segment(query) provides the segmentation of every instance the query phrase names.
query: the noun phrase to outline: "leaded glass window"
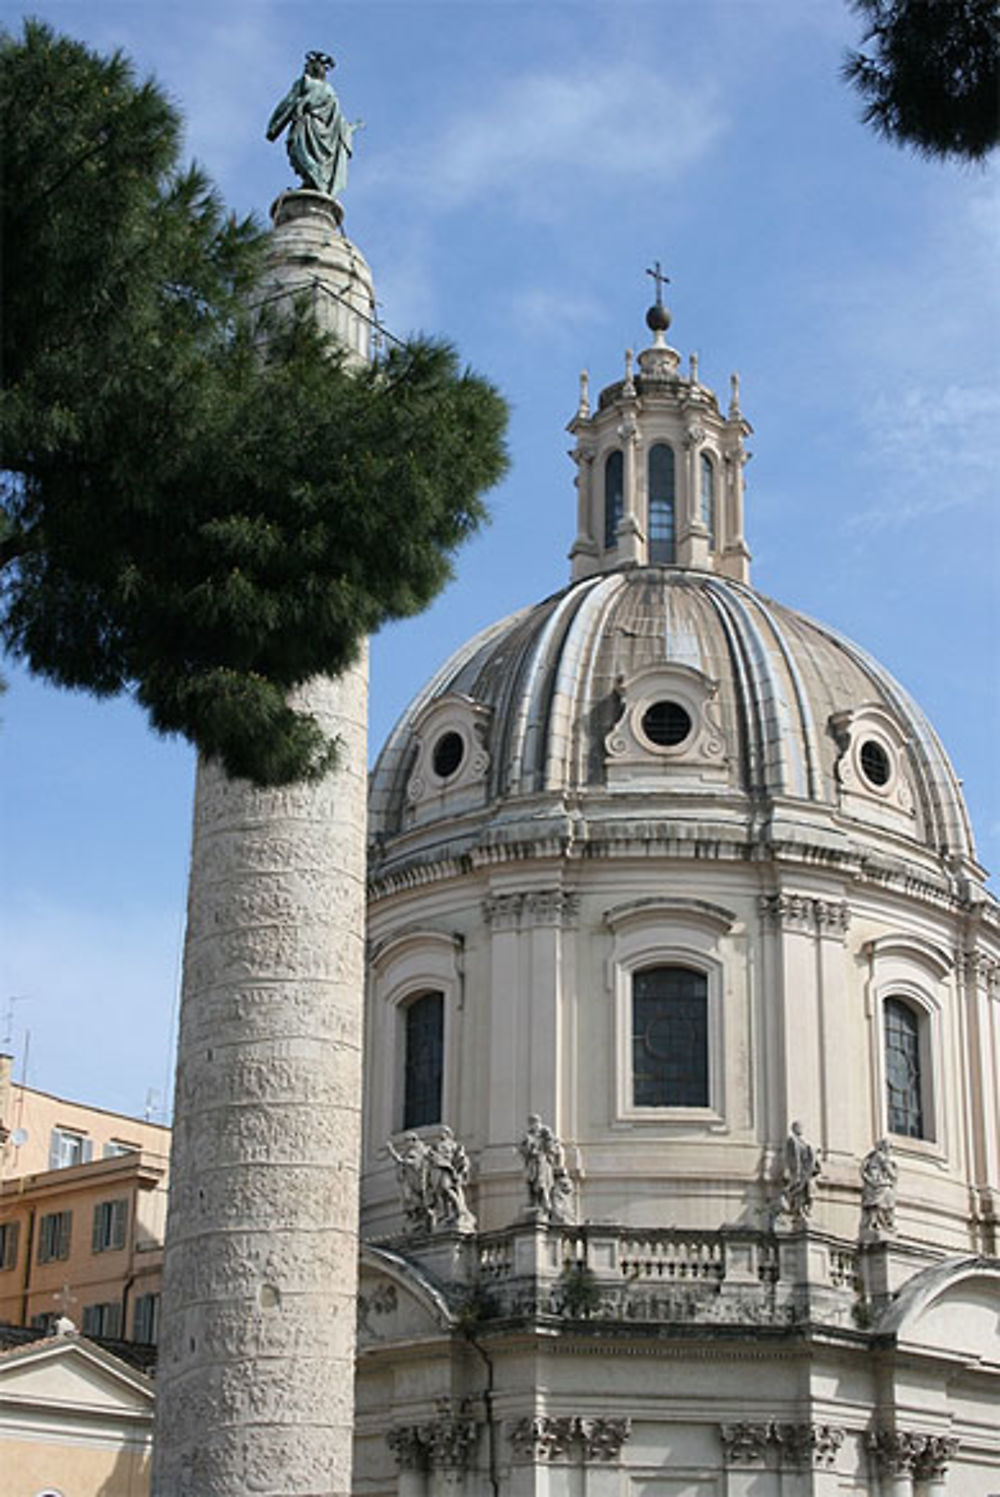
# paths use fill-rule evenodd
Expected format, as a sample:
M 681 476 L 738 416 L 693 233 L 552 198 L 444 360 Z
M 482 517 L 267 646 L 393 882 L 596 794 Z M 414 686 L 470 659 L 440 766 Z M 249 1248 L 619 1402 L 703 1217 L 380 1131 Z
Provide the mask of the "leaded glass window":
M 648 465 L 649 562 L 654 563 L 673 563 L 675 559 L 675 466 L 673 449 L 663 443 L 657 443 L 649 450 Z
M 683 967 L 657 966 L 635 972 L 633 979 L 633 1102 L 636 1107 L 707 1106 L 709 1102 L 708 1067 L 707 985 L 706 974 Z
M 623 515 L 624 471 L 623 453 L 618 449 L 610 453 L 605 463 L 604 476 L 605 491 L 604 496 L 604 545 L 607 550 L 617 545 L 617 529 Z
M 444 1022 L 444 1000 L 441 992 L 430 992 L 419 997 L 409 1004 L 405 1011 L 405 1042 L 403 1127 L 408 1129 L 441 1122 Z
M 888 998 L 884 1006 L 886 1090 L 888 1130 L 895 1134 L 918 1138 L 924 1137 L 920 1040 L 920 1020 L 912 1007 L 900 999 Z
M 700 458 L 700 485 L 701 519 L 708 532 L 710 550 L 714 550 L 716 546 L 716 516 L 714 471 L 711 459 L 704 452 Z

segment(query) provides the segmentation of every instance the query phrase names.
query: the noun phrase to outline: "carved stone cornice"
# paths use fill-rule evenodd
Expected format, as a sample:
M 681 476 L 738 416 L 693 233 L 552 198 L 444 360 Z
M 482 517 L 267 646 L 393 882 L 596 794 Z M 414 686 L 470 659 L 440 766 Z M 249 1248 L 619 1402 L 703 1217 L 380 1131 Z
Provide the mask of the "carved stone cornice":
M 430 1462 L 433 1467 L 439 1468 L 462 1470 L 467 1466 L 470 1455 L 476 1443 L 478 1433 L 475 1421 L 463 1418 L 446 1417 L 436 1419 L 423 1426 L 421 1432 L 427 1444 Z
M 631 1431 L 631 1419 L 625 1418 L 538 1415 L 524 1417 L 508 1425 L 508 1434 L 516 1456 L 528 1460 L 546 1462 L 573 1455 L 577 1449 L 585 1461 L 609 1461 L 616 1458 Z
M 488 925 L 494 930 L 509 930 L 524 927 L 570 925 L 577 919 L 580 901 L 577 894 L 558 889 L 549 889 L 489 896 L 483 903 L 484 916 Z
M 845 1438 L 845 1429 L 827 1424 L 802 1423 L 774 1424 L 772 1437 L 781 1448 L 790 1464 L 801 1466 L 815 1465 L 828 1466 L 834 1464 L 839 1450 Z
M 742 1422 L 719 1426 L 726 1464 L 743 1465 L 764 1462 L 772 1449 L 779 1454 L 782 1463 L 798 1467 L 813 1466 L 833 1466 L 845 1437 L 845 1429 L 825 1423 L 783 1423 L 770 1421 L 763 1423 Z
M 477 1425 L 474 1420 L 444 1416 L 418 1425 L 400 1426 L 391 1429 L 386 1436 L 386 1441 L 396 1458 L 400 1470 L 413 1471 L 425 1471 L 431 1468 L 465 1470 L 478 1437 Z
M 958 1449 L 959 1441 L 956 1436 L 926 1435 L 921 1450 L 914 1460 L 914 1474 L 917 1479 L 925 1481 L 942 1479 L 946 1474 L 948 1465 Z
M 772 1429 L 769 1423 L 755 1424 L 744 1422 L 720 1425 L 720 1434 L 726 1463 L 742 1465 L 765 1460 Z
M 428 1453 L 426 1445 L 422 1439 L 419 1426 L 398 1426 L 389 1430 L 386 1435 L 386 1442 L 396 1459 L 399 1469 L 403 1471 L 424 1471 L 428 1464 Z
M 516 1455 L 536 1461 L 550 1461 L 566 1455 L 574 1436 L 574 1419 L 567 1417 L 542 1415 L 522 1418 L 512 1423 L 508 1429 L 509 1437 Z
M 849 904 L 845 901 L 835 901 L 794 893 L 779 893 L 762 896 L 759 902 L 760 911 L 766 922 L 774 929 L 813 935 L 843 941 L 850 925 L 851 913 Z
M 941 1479 L 946 1473 L 947 1467 L 960 1444 L 956 1437 L 884 1428 L 879 1428 L 868 1434 L 868 1447 L 874 1456 L 880 1476 L 912 1475 L 918 1480 Z
M 631 1433 L 631 1420 L 627 1418 L 599 1417 L 601 1418 L 581 1418 L 576 1421 L 578 1433 L 583 1445 L 585 1459 L 608 1461 L 616 1457 Z
M 967 985 L 983 987 L 993 996 L 1000 990 L 1000 961 L 981 951 L 957 951 L 956 956 L 956 966 L 960 977 Z

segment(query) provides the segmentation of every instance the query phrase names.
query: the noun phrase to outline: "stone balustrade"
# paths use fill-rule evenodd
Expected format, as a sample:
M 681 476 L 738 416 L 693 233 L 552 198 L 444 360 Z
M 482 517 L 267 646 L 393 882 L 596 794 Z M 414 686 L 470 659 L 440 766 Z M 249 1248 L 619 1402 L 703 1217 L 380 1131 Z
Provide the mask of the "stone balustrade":
M 727 1227 L 716 1231 L 673 1228 L 642 1229 L 610 1225 L 586 1225 L 572 1228 L 521 1223 L 501 1231 L 477 1235 L 474 1274 L 495 1315 L 553 1315 L 561 1318 L 681 1323 L 788 1324 L 814 1320 L 850 1325 L 856 1322 L 860 1290 L 857 1254 L 853 1246 L 808 1229 L 779 1234 L 745 1227 Z

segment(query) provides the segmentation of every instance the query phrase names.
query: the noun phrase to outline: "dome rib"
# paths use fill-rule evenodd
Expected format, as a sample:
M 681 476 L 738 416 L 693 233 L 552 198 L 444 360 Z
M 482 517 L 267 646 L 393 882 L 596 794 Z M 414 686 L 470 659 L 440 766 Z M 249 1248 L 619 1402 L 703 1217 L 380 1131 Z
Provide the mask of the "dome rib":
M 843 819 L 843 833 L 890 842 L 894 859 L 906 842 L 921 844 L 936 857 L 975 859 L 972 837 L 958 781 L 933 730 L 912 698 L 870 655 L 839 633 L 717 574 L 672 567 L 631 567 L 592 576 L 482 631 L 452 655 L 402 716 L 372 774 L 371 826 L 383 838 L 412 827 L 405 794 L 415 751 L 414 722 L 434 699 L 457 692 L 488 709 L 490 766 L 479 816 L 489 819 L 497 805 L 525 798 L 600 795 L 603 816 L 635 817 L 636 795 L 649 801 L 648 814 L 668 819 L 676 778 L 653 767 L 639 779 L 608 782 L 606 738 L 615 721 L 617 685 L 656 664 L 684 666 L 719 684 L 714 709 L 727 741 L 732 778 L 714 783 L 731 804 L 733 795 L 786 798 L 823 811 L 815 830 L 826 846 L 832 815 Z M 907 745 L 907 767 L 918 815 L 915 819 L 862 790 L 845 798 L 836 774 L 842 750 L 830 724 L 868 698 L 890 716 Z M 446 799 L 438 808 L 422 812 L 413 834 L 439 839 L 451 813 Z M 711 801 L 711 782 L 688 778 L 683 793 Z M 462 838 L 477 836 L 465 802 Z M 747 807 L 749 834 L 755 812 Z

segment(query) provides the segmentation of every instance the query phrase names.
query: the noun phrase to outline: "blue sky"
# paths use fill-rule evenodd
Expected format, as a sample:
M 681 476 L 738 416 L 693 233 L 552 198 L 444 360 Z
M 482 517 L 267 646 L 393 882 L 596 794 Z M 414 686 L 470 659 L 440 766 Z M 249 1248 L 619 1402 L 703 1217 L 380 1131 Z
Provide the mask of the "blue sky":
M 755 429 L 746 508 L 757 588 L 843 630 L 877 655 L 918 698 L 938 728 L 966 787 L 983 863 L 1000 871 L 998 604 L 1000 425 L 1000 225 L 996 173 L 926 163 L 871 136 L 837 70 L 858 26 L 842 0 L 573 0 L 367 0 L 361 5 L 301 0 L 39 3 L 27 11 L 104 52 L 120 47 L 164 85 L 188 118 L 188 146 L 237 210 L 262 213 L 291 179 L 283 149 L 264 140 L 265 121 L 313 46 L 337 56 L 333 80 L 348 116 L 365 118 L 345 199 L 346 231 L 368 258 L 388 328 L 441 334 L 501 387 L 511 404 L 511 475 L 493 496 L 493 524 L 458 557 L 455 582 L 426 616 L 389 628 L 372 645 L 372 751 L 430 670 L 473 630 L 564 585 L 576 513 L 566 433 L 584 366 L 596 389 L 620 375 L 626 346 L 643 347 L 651 284 L 642 272 L 658 257 L 671 277 L 672 344 L 700 356 L 700 376 L 725 396 L 730 371 L 740 370 L 743 406 Z M 9 1033 L 20 1076 L 29 1030 L 28 1083 L 123 1111 L 161 1110 L 170 1086 L 194 762 L 186 746 L 156 739 L 128 703 L 99 704 L 40 685 L 9 666 L 1 732 L 4 884 L 0 910 L 0 1043 Z M 22 8 L 4 5 L 4 25 L 17 29 Z

